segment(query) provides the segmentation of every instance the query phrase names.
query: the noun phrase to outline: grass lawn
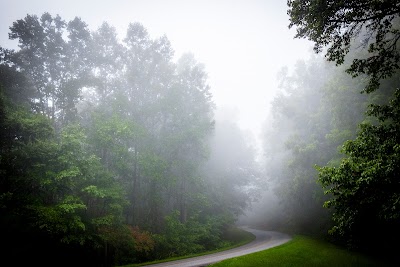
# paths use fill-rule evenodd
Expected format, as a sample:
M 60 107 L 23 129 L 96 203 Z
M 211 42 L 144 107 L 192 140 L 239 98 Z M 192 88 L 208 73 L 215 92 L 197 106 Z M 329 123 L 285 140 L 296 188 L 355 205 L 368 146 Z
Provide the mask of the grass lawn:
M 245 267 L 250 266 L 255 267 L 272 266 L 276 267 L 285 266 L 295 267 L 300 266 L 308 267 L 313 266 L 325 266 L 329 267 L 336 266 L 368 266 L 372 267 L 395 266 L 385 262 L 379 261 L 357 253 L 354 253 L 329 243 L 308 237 L 302 236 L 296 236 L 290 241 L 280 246 L 263 251 L 235 258 L 230 259 L 211 265 L 213 267 Z

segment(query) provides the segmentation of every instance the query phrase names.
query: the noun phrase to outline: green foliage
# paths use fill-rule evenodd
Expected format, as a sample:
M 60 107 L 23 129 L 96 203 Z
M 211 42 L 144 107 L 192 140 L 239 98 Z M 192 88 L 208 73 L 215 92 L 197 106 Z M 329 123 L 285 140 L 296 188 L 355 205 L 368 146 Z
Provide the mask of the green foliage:
M 135 242 L 129 226 L 125 225 L 104 225 L 98 228 L 98 232 L 100 236 L 104 243 L 101 247 L 101 249 L 105 250 L 104 257 L 108 258 L 106 264 L 110 266 L 115 266 L 129 263 L 137 260 L 135 250 Z M 96 259 L 92 259 L 89 265 L 94 264 L 92 263 L 100 260 Z M 104 262 L 99 262 L 99 264 L 104 264 Z
M 321 233 L 326 233 L 331 226 L 330 221 L 331 214 L 334 210 L 322 209 L 323 204 L 331 196 L 323 194 L 323 190 L 318 182 L 318 173 L 313 166 L 335 166 L 339 165 L 344 155 L 340 153 L 343 143 L 356 137 L 358 124 L 364 121 L 372 123 L 378 119 L 365 116 L 365 109 L 370 104 L 375 102 L 375 106 L 387 103 L 387 99 L 392 96 L 393 88 L 398 82 L 398 78 L 394 77 L 383 81 L 380 90 L 369 94 L 359 94 L 365 84 L 365 80 L 360 78 L 352 78 L 343 71 L 348 65 L 336 67 L 323 61 L 323 58 L 312 57 L 309 61 L 300 63 L 290 76 L 284 69 L 281 73 L 281 93 L 274 99 L 273 120 L 273 128 L 267 129 L 268 136 L 265 138 L 269 155 L 269 172 L 273 180 L 277 182 L 276 190 L 285 210 L 279 225 L 291 225 L 290 229 L 297 233 L 301 231 L 309 234 L 317 229 L 321 228 Z M 318 216 L 319 220 L 313 220 L 314 216 Z M 318 77 L 318 81 L 314 80 Z
M 291 74 L 283 69 L 280 75 L 280 91 L 273 101 L 272 117 L 272 127 L 265 128 L 265 150 L 267 154 L 267 168 L 273 184 L 275 184 L 274 192 L 278 197 L 281 204 L 278 208 L 283 209 L 281 216 L 270 215 L 267 220 L 279 218 L 279 222 L 267 222 L 296 233 L 321 234 L 327 232 L 329 220 L 329 213 L 322 207 L 325 197 L 322 188 L 317 183 L 317 173 L 313 166 L 318 163 L 325 164 L 337 158 L 338 154 L 336 149 L 356 126 L 360 107 L 364 100 L 359 95 L 358 90 L 361 86 L 356 82 L 350 83 L 341 73 L 318 57 L 311 57 L 309 61 L 297 62 L 295 70 Z M 336 91 L 337 85 L 342 87 L 340 93 Z M 346 108 L 337 108 L 338 104 Z M 346 117 L 346 121 L 341 120 Z
M 366 239 L 365 233 L 374 229 L 380 229 L 389 235 L 371 233 L 368 239 L 372 238 L 378 240 L 388 238 L 393 241 L 399 237 L 399 232 L 396 226 L 400 221 L 400 198 L 398 177 L 400 162 L 399 158 L 400 128 L 400 90 L 396 91 L 395 97 L 389 105 L 380 106 L 372 104 L 367 114 L 377 117 L 379 121 L 376 125 L 365 123 L 360 125 L 360 130 L 356 139 L 346 142 L 343 147 L 343 152 L 346 156 L 337 167 L 325 167 L 319 168 L 319 180 L 326 189 L 326 193 L 333 197 L 325 203 L 326 207 L 335 208 L 333 217 L 335 224 L 331 232 L 342 238 L 352 246 L 364 246 Z
M 156 256 L 159 259 L 185 255 L 197 253 L 215 249 L 226 245 L 222 239 L 224 228 L 229 222 L 225 218 L 213 216 L 202 219 L 197 215 L 190 217 L 184 224 L 179 220 L 180 216 L 179 212 L 176 211 L 166 217 L 166 224 L 165 229 L 162 235 L 156 235 L 154 236 L 156 243 L 155 251 L 157 251 Z
M 87 24 L 77 17 L 70 21 L 45 13 L 40 16 L 30 15 L 13 23 L 9 36 L 19 42 L 19 50 L 0 49 L 0 120 L 1 126 L 0 153 L 0 204 L 2 233 L 7 232 L 6 242 L 10 242 L 9 251 L 10 257 L 16 257 L 20 253 L 26 253 L 33 262 L 39 262 L 43 255 L 39 248 L 57 256 L 66 266 L 93 261 L 93 265 L 104 266 L 142 260 L 153 257 L 152 233 L 157 233 L 158 246 L 164 246 L 159 256 L 197 252 L 220 246 L 223 225 L 233 224 L 232 215 L 221 215 L 210 207 L 212 193 L 199 170 L 208 155 L 208 139 L 214 128 L 213 115 L 214 107 L 205 69 L 192 55 L 185 55 L 177 62 L 173 62 L 173 52 L 170 41 L 164 36 L 153 41 L 140 23 L 129 24 L 125 40 L 119 41 L 114 28 L 105 23 L 96 31 L 90 31 Z M 165 215 L 179 209 L 179 219 L 175 215 L 164 220 Z M 235 206 L 241 206 L 245 200 L 236 200 Z M 132 231 L 131 224 L 140 227 Z
M 358 37 L 360 37 L 361 46 L 368 47 L 368 54 L 366 58 L 355 58 L 347 71 L 355 77 L 359 75 L 368 74 L 369 82 L 365 90 L 367 92 L 372 92 L 378 88 L 381 80 L 392 76 L 399 67 L 398 63 L 400 58 L 399 50 L 397 49 L 400 32 L 398 20 L 400 12 L 398 2 L 390 0 L 377 1 L 373 0 L 320 1 L 318 0 L 288 0 L 290 23 L 289 27 L 296 27 L 296 38 L 307 38 L 314 42 L 314 51 L 321 52 L 325 46 L 329 46 L 326 52 L 326 56 L 329 61 L 333 61 L 339 64 L 344 63 L 344 58 L 349 52 L 351 48 L 358 48 L 360 45 L 353 41 Z
M 81 88 L 89 84 L 88 79 L 88 73 L 90 65 L 87 61 L 88 57 L 88 51 L 91 37 L 85 25 L 78 17 L 67 24 L 59 15 L 54 17 L 46 12 L 40 18 L 35 15 L 27 15 L 24 19 L 16 20 L 10 28 L 9 38 L 15 40 L 19 41 L 19 50 L 11 53 L 6 53 L 5 58 L 1 60 L 16 66 L 23 74 L 28 76 L 35 91 L 34 97 L 35 109 L 53 120 L 58 131 L 60 126 L 77 120 L 77 112 L 75 105 L 79 100 Z M 67 35 L 68 40 L 64 39 Z
M 155 241 L 150 232 L 142 230 L 138 226 L 132 227 L 133 226 L 129 227 L 129 228 L 134 240 L 135 257 L 138 262 L 141 262 L 152 259 L 153 257 L 155 245 Z
M 68 244 L 71 248 L 77 245 L 84 246 L 88 249 L 88 254 L 102 243 L 96 227 L 106 224 L 112 226 L 121 221 L 122 209 L 125 204 L 122 192 L 107 173 L 103 170 L 98 158 L 84 152 L 85 136 L 80 127 L 72 125 L 64 128 L 58 143 L 54 138 L 54 132 L 48 119 L 42 115 L 30 113 L 28 109 L 12 104 L 2 97 L 4 110 L 2 139 L 0 161 L 0 168 L 3 178 L 1 182 L 1 227 L 7 231 L 12 223 L 14 231 L 4 233 L 5 241 L 12 242 L 9 248 L 10 256 L 17 252 L 32 255 L 38 252 L 34 249 L 25 251 L 31 245 L 41 240 L 36 246 L 42 245 L 44 249 Z M 25 243 L 21 251 L 14 250 L 23 239 Z M 110 218 L 105 222 L 99 223 L 100 218 Z M 27 229 L 27 237 L 22 229 Z
M 283 148 L 276 146 L 285 142 L 288 153 L 280 155 L 286 164 L 278 165 L 272 158 L 271 162 L 277 164 L 277 171 L 271 174 L 279 178 L 278 192 L 287 210 L 284 215 L 297 224 L 303 220 L 300 216 L 296 216 L 298 211 L 310 218 L 318 209 L 314 204 L 332 208 L 334 224 L 332 229 L 342 240 L 354 246 L 373 247 L 373 242 L 367 242 L 368 237 L 374 240 L 380 240 L 377 233 L 366 234 L 370 229 L 383 227 L 389 232 L 393 230 L 391 236 L 399 234 L 392 226 L 398 222 L 383 219 L 386 215 L 392 218 L 397 211 L 398 186 L 378 185 L 380 183 L 396 184 L 390 170 L 396 170 L 399 163 L 395 158 L 398 152 L 393 152 L 399 141 L 390 130 L 377 127 L 381 124 L 394 129 L 398 127 L 389 114 L 394 111 L 388 107 L 388 99 L 392 99 L 394 87 L 398 84 L 398 65 L 399 53 L 398 46 L 399 26 L 398 21 L 399 13 L 398 4 L 391 1 L 299 1 L 288 1 L 290 21 L 289 27 L 296 27 L 296 38 L 307 38 L 314 42 L 314 50 L 318 53 L 326 50 L 325 58 L 336 63 L 335 69 L 329 64 L 323 73 L 320 68 L 309 72 L 313 65 L 308 62 L 298 66 L 292 76 L 287 76 L 285 69 L 281 72 L 283 92 L 274 100 L 274 115 L 277 131 L 275 135 L 270 133 L 268 138 L 275 138 L 271 153 Z M 321 182 L 327 193 L 324 197 L 317 181 Z M 372 109 L 366 118 L 364 111 L 370 103 Z M 318 218 L 330 216 L 326 213 L 317 213 Z M 326 166 L 315 171 L 313 165 Z M 363 122 L 359 132 L 356 127 Z M 358 94 L 365 91 L 370 94 Z M 356 141 L 349 141 L 357 136 Z
M 164 234 L 162 235 L 155 236 L 156 241 L 157 245 L 157 250 L 162 252 L 157 256 L 160 258 L 165 258 L 190 254 L 201 251 L 203 248 L 201 244 L 198 244 L 198 234 L 197 229 L 189 229 L 188 224 L 180 222 L 179 217 L 180 215 L 178 211 L 166 217 L 166 229 Z
M 85 234 L 86 226 L 79 215 L 79 211 L 87 208 L 84 204 L 80 203 L 79 199 L 74 199 L 71 195 L 65 199 L 65 200 L 58 204 L 53 206 L 35 206 L 31 207 L 36 215 L 36 224 L 39 229 L 50 233 L 53 235 L 61 237 L 60 241 L 66 243 L 76 243 L 83 244 L 85 241 Z
M 346 141 L 343 146 L 344 159 L 340 161 L 336 158 L 330 162 L 329 166 L 317 168 L 319 172 L 319 179 L 331 199 L 325 202 L 325 206 L 334 209 L 333 217 L 335 224 L 331 232 L 349 245 L 370 249 L 386 235 L 398 239 L 399 232 L 394 225 L 398 224 L 398 215 L 399 188 L 396 176 L 399 168 L 398 154 L 399 138 L 397 133 L 399 129 L 398 118 L 399 92 L 393 93 L 393 89 L 397 88 L 400 53 L 398 48 L 399 32 L 399 6 L 397 1 L 361 1 L 357 0 L 339 1 L 296 1 L 288 1 L 290 20 L 290 27 L 297 26 L 296 38 L 308 38 L 315 43 L 314 50 L 319 53 L 327 45 L 326 58 L 338 65 L 345 63 L 345 56 L 351 54 L 352 62 L 346 71 L 354 77 L 366 77 L 368 82 L 363 92 L 371 93 L 379 88 L 380 94 L 369 96 L 371 105 L 367 113 L 370 117 L 361 125 L 355 140 Z M 367 242 L 367 234 L 373 229 L 382 229 L 386 234 L 371 233 L 369 237 L 373 242 Z M 355 54 L 359 47 L 368 48 Z M 327 136 L 334 139 L 338 134 Z

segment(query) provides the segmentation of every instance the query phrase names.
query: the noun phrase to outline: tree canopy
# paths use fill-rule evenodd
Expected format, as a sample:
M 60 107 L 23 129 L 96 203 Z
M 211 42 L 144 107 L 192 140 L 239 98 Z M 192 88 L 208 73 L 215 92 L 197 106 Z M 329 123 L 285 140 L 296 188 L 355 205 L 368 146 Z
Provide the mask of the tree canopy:
M 398 40 L 400 39 L 400 1 L 362 1 L 354 0 L 338 1 L 312 0 L 306 1 L 288 0 L 290 23 L 289 27 L 296 27 L 296 38 L 307 38 L 314 42 L 314 50 L 318 53 L 327 48 L 325 55 L 328 61 L 334 61 L 338 65 L 345 63 L 345 56 L 351 54 L 351 63 L 345 71 L 355 77 L 367 78 L 368 82 L 362 91 L 369 94 L 367 117 L 360 125 L 354 140 L 347 139 L 341 149 L 344 157 L 338 162 L 333 161 L 323 167 L 317 167 L 320 182 L 330 199 L 325 202 L 325 206 L 333 209 L 333 217 L 334 224 L 330 232 L 334 234 L 350 246 L 365 249 L 392 249 L 386 239 L 394 240 L 399 238 L 399 232 L 396 225 L 400 224 L 399 215 L 400 191 L 398 175 L 400 170 L 399 153 L 399 125 L 398 121 L 399 93 L 398 89 L 400 49 Z M 380 228 L 384 233 L 371 233 Z M 372 93 L 381 90 L 379 94 Z
M 368 114 L 376 117 L 380 122 L 376 124 L 366 123 L 362 124 L 356 139 L 347 141 L 343 146 L 343 152 L 346 156 L 337 167 L 324 167 L 319 169 L 319 180 L 333 198 L 324 203 L 326 207 L 332 207 L 335 211 L 333 217 L 336 223 L 331 232 L 352 241 L 348 245 L 360 247 L 366 242 L 372 243 L 382 241 L 393 244 L 399 236 L 400 232 L 397 226 L 400 222 L 400 184 L 399 180 L 400 162 L 399 154 L 400 150 L 400 91 L 396 90 L 394 99 L 387 105 L 371 105 Z M 387 247 L 382 244 L 378 246 Z
M 236 214 L 246 206 L 247 198 L 238 200 L 233 197 L 219 206 L 228 211 L 223 214 L 209 207 L 216 199 L 223 198 L 222 193 L 211 190 L 211 182 L 218 174 L 204 171 L 215 123 L 214 116 L 215 109 L 205 67 L 190 54 L 184 54 L 177 61 L 167 36 L 152 39 L 141 23 L 129 23 L 124 40 L 118 39 L 115 28 L 105 22 L 93 32 L 80 17 L 66 22 L 60 17 L 45 13 L 40 16 L 30 15 L 13 23 L 8 37 L 19 41 L 19 50 L 0 49 L 0 221 L 2 240 L 8 247 L 2 252 L 17 265 L 36 262 L 47 266 L 52 261 L 47 255 L 56 255 L 61 265 L 111 266 L 175 256 L 219 248 L 224 245 L 223 233 L 235 220 Z M 238 195 L 242 195 L 239 186 L 246 186 L 248 180 L 235 183 Z
M 290 22 L 289 27 L 295 27 L 297 32 L 295 38 L 307 38 L 314 42 L 314 48 L 315 52 L 321 52 L 327 45 L 326 56 L 329 61 L 333 61 L 339 64 L 343 64 L 345 55 L 350 51 L 350 47 L 357 48 L 368 48 L 368 53 L 365 57 L 354 59 L 347 71 L 354 76 L 364 74 L 368 75 L 370 82 L 364 91 L 369 92 L 376 90 L 379 86 L 379 80 L 392 76 L 395 70 L 399 68 L 398 62 L 400 58 L 398 41 L 400 37 L 400 23 L 399 19 L 400 11 L 400 1 L 384 0 L 380 1 L 372 0 L 365 1 L 361 0 L 331 1 L 327 0 L 288 0 L 288 14 L 290 17 Z

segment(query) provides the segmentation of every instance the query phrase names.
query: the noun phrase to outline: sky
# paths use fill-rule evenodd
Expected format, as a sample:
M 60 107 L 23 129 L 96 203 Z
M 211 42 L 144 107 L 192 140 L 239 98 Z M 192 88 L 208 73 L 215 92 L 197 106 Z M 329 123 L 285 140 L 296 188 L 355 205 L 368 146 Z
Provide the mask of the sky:
M 294 39 L 295 29 L 288 29 L 289 21 L 286 0 L 115 0 L 111 1 L 89 0 L 0 0 L 0 46 L 7 48 L 17 48 L 17 42 L 8 40 L 9 28 L 14 21 L 24 18 L 27 14 L 41 16 L 45 11 L 53 15 L 60 15 L 66 22 L 77 16 L 86 22 L 91 30 L 95 30 L 105 21 L 116 28 L 120 38 L 123 39 L 129 23 L 139 22 L 146 28 L 153 39 L 166 35 L 175 51 L 175 59 L 179 58 L 184 53 L 193 53 L 197 61 L 203 63 L 208 74 L 208 80 L 217 108 L 228 108 L 236 111 L 235 116 L 241 128 L 252 133 L 257 142 L 261 133 L 261 129 L 270 109 L 270 104 L 277 89 L 277 73 L 283 66 L 292 67 L 297 60 L 309 58 L 312 45 L 309 41 Z

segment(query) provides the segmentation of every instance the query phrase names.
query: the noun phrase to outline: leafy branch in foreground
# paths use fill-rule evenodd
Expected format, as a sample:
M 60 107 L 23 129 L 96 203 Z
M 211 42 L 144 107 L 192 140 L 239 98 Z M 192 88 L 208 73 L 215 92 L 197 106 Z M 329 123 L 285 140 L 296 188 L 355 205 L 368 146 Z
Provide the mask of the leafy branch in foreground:
M 376 90 L 379 86 L 381 80 L 392 76 L 395 70 L 399 68 L 400 54 L 398 48 L 398 42 L 400 38 L 399 18 L 400 10 L 400 1 L 384 0 L 380 1 L 370 0 L 355 0 L 339 1 L 317 0 L 290 0 L 287 2 L 289 7 L 288 14 L 290 18 L 289 28 L 296 26 L 296 38 L 307 38 L 314 42 L 314 51 L 318 53 L 322 52 L 323 48 L 328 46 L 326 53 L 326 58 L 339 64 L 344 63 L 344 59 L 352 46 L 365 48 L 369 48 L 367 57 L 363 58 L 354 59 L 351 65 L 346 71 L 354 77 L 364 74 L 369 75 L 369 82 L 364 92 L 371 92 Z M 359 44 L 353 41 L 359 37 Z

